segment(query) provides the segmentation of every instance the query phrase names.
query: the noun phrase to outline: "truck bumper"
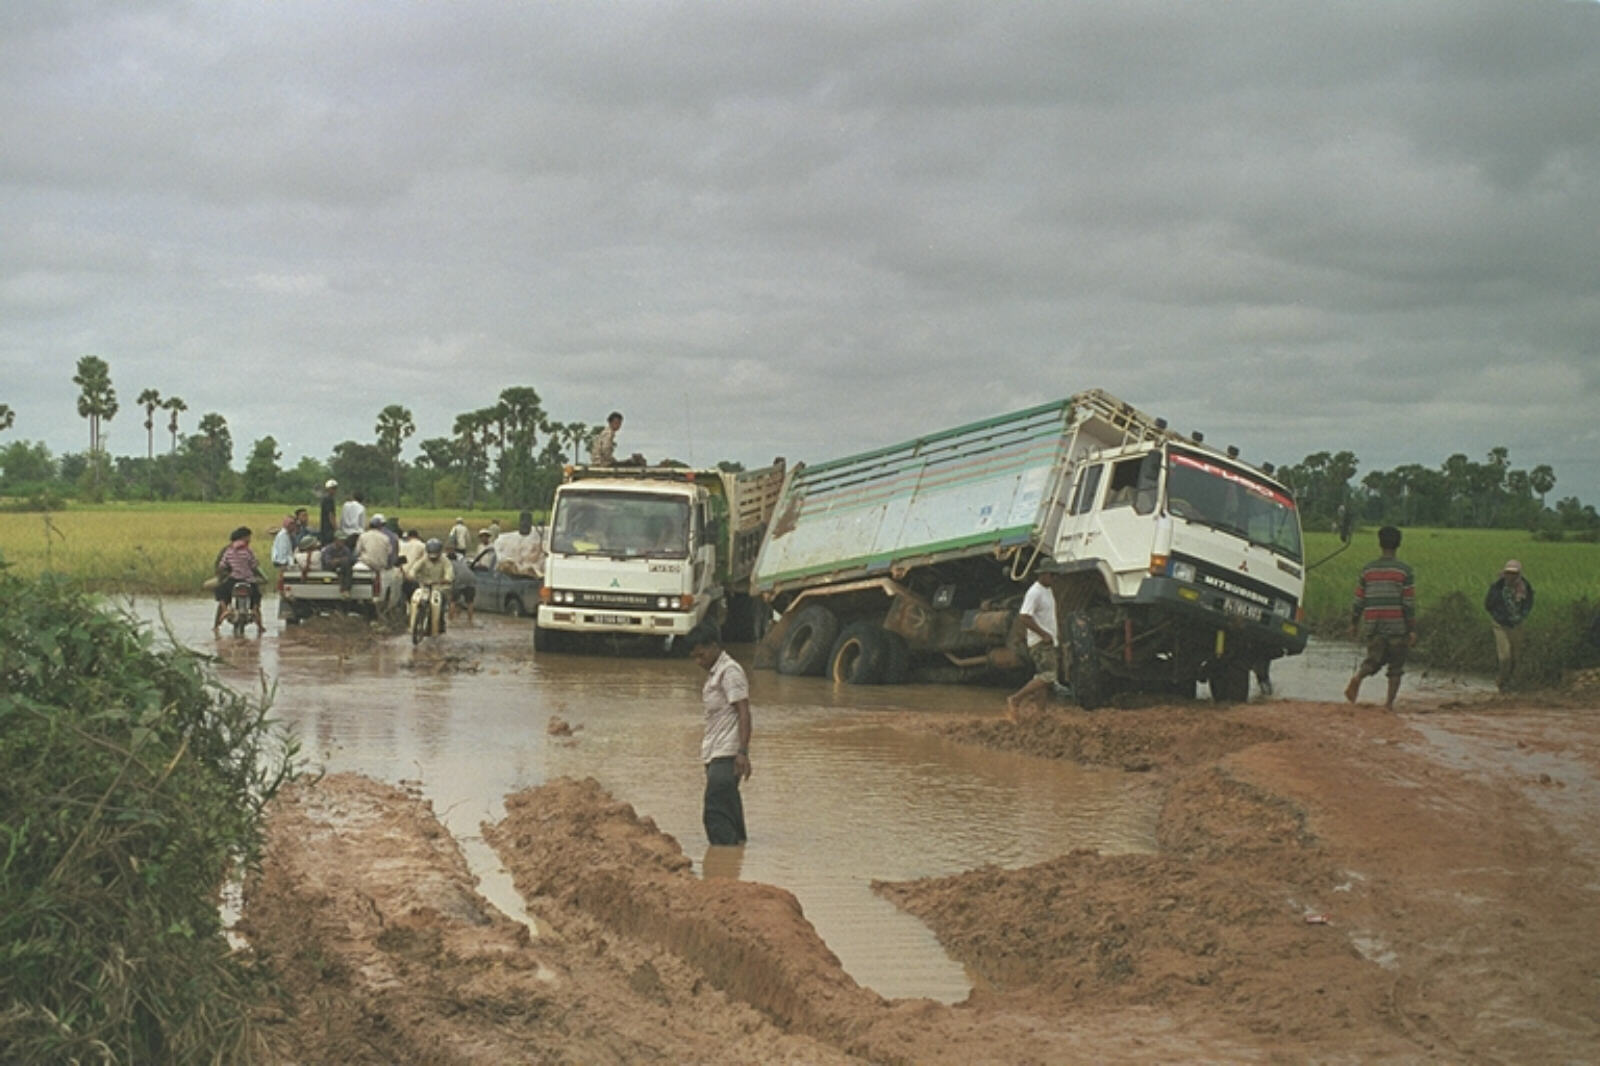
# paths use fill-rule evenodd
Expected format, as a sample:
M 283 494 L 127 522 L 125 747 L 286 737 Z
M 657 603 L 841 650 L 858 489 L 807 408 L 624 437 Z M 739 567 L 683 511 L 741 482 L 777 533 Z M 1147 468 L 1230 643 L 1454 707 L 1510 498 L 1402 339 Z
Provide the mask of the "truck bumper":
M 1246 647 L 1256 652 L 1265 652 L 1268 658 L 1297 654 L 1305 648 L 1307 637 L 1306 627 L 1293 619 L 1283 618 L 1266 609 L 1220 592 L 1181 582 L 1169 577 L 1148 577 L 1141 583 L 1138 593 L 1131 602 L 1183 618 L 1190 626 L 1202 626 L 1221 633 L 1221 644 Z
M 687 634 L 704 616 L 703 611 L 682 612 L 666 611 L 640 611 L 541 604 L 537 613 L 537 625 L 546 629 L 583 633 L 600 633 L 652 637 L 678 637 Z

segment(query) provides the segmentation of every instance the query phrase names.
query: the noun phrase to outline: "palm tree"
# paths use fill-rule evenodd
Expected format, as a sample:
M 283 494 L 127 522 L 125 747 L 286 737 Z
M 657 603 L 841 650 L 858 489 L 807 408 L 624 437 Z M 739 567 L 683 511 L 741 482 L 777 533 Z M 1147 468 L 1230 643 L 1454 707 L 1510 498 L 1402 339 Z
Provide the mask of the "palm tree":
M 78 414 L 89 421 L 90 433 L 90 453 L 98 453 L 101 449 L 101 421 L 111 421 L 118 409 L 115 391 L 110 382 L 108 365 L 104 360 L 92 355 L 86 355 L 78 361 L 73 381 L 81 390 L 77 405 Z
M 137 403 L 145 408 L 147 416 L 144 425 L 147 431 L 147 458 L 153 461 L 153 411 L 162 405 L 162 399 L 158 391 L 152 388 L 143 389 L 137 399 Z
M 6 404 L 0 403 L 0 431 L 8 430 L 14 425 L 15 419 L 15 412 Z
M 416 431 L 411 411 L 401 405 L 391 404 L 380 411 L 375 427 L 379 448 L 389 457 L 392 467 L 395 506 L 399 507 L 401 503 L 400 472 L 401 468 L 400 457 L 404 441 Z
M 563 441 L 572 448 L 572 464 L 577 465 L 580 461 L 580 450 L 592 437 L 594 433 L 598 432 L 598 428 L 582 421 L 575 421 L 558 425 L 554 427 Z
M 171 396 L 160 405 L 171 413 L 168 427 L 171 435 L 172 445 L 172 453 L 175 454 L 178 441 L 178 414 L 187 410 L 185 402 L 177 396 Z
M 1541 464 L 1536 466 L 1529 472 L 1528 477 L 1530 486 L 1539 496 L 1541 511 L 1545 506 L 1545 498 L 1547 493 L 1553 489 L 1557 479 L 1552 467 L 1547 464 Z

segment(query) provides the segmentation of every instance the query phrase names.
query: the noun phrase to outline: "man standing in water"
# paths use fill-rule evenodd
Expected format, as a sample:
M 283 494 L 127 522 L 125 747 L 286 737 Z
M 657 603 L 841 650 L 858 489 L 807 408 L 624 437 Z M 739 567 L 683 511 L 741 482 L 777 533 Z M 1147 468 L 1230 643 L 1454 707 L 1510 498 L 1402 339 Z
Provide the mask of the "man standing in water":
M 1401 542 L 1401 530 L 1392 526 L 1383 526 L 1378 533 L 1380 557 L 1364 566 L 1356 586 L 1351 618 L 1351 635 L 1356 636 L 1359 630 L 1367 641 L 1366 656 L 1347 685 L 1344 693 L 1347 701 L 1355 703 L 1361 682 L 1387 664 L 1387 689 L 1386 708 L 1392 711 L 1401 683 L 1408 649 L 1416 643 L 1414 592 L 1414 573 L 1409 565 L 1397 559 L 1396 552 Z
M 739 782 L 751 776 L 749 750 L 752 728 L 748 680 L 743 668 L 724 651 L 715 627 L 704 623 L 692 629 L 685 639 L 691 658 L 709 674 L 702 691 L 706 727 L 701 747 L 701 760 L 705 766 L 706 780 L 703 802 L 703 822 L 710 845 L 743 846 L 747 837 Z

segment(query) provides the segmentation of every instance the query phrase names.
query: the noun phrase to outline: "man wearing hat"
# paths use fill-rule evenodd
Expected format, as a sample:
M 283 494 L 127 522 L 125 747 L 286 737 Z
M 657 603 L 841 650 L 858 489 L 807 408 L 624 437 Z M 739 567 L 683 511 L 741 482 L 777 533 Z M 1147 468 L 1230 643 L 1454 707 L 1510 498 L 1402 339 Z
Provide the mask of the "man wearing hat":
M 472 546 L 472 537 L 463 517 L 457 516 L 453 525 L 449 531 L 446 543 L 446 547 L 459 553 L 466 553 Z
M 1520 658 L 1523 639 L 1523 623 L 1531 611 L 1534 600 L 1534 591 L 1531 585 L 1523 576 L 1521 563 L 1514 558 L 1506 562 L 1499 577 L 1490 585 L 1485 601 L 1485 608 L 1491 616 L 1499 664 L 1497 683 L 1501 692 L 1506 690 Z

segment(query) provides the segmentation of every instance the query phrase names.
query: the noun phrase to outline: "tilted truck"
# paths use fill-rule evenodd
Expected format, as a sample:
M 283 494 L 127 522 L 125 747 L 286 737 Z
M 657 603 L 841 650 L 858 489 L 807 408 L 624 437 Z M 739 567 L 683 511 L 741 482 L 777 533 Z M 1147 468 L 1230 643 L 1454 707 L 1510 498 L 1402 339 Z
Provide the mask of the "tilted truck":
M 1269 474 L 1180 434 L 1104 392 L 1097 390 L 870 452 L 791 471 L 754 569 L 753 588 L 783 614 L 759 648 L 755 662 L 791 674 L 818 674 L 853 683 L 897 682 L 916 670 L 930 680 L 1020 671 L 1028 660 L 1018 610 L 1025 589 L 1041 566 L 1055 571 L 1058 621 L 1069 683 L 1079 704 L 1096 707 L 1124 687 L 1193 695 L 1202 680 L 1219 701 L 1247 699 L 1251 670 L 1305 647 L 1300 608 L 1305 577 L 1299 519 L 1292 495 Z
M 546 539 L 545 577 L 535 624 L 535 647 L 554 651 L 588 634 L 660 639 L 665 647 L 708 617 L 724 626 L 729 639 L 758 639 L 771 612 L 749 596 L 749 575 L 783 482 L 785 467 L 781 458 L 767 469 L 737 472 L 669 467 L 572 467 L 556 492 Z

